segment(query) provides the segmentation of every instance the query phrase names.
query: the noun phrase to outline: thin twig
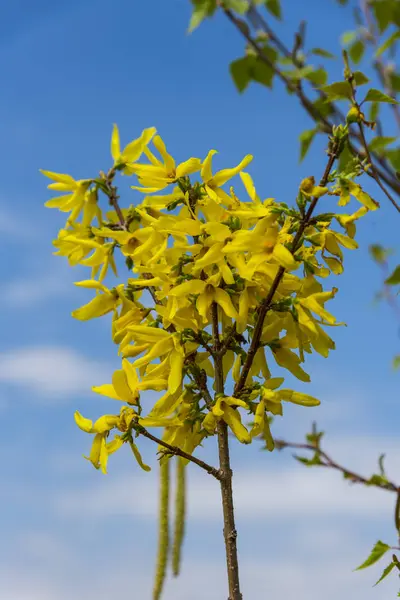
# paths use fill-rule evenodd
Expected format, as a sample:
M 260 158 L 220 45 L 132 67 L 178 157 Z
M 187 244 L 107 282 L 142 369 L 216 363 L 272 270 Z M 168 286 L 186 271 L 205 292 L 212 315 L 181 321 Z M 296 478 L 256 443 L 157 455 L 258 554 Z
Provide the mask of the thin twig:
M 228 580 L 229 596 L 228 600 L 242 600 L 242 595 L 240 591 L 239 570 L 237 547 L 237 533 L 235 523 L 233 500 L 232 479 L 232 471 L 230 461 L 228 430 L 227 425 L 224 420 L 220 419 L 217 425 L 219 459 L 219 463 L 221 476 L 220 480 L 224 525 L 224 535 Z M 211 307 L 214 357 L 215 379 L 215 389 L 217 394 L 224 394 L 224 380 L 222 356 L 220 352 L 221 344 L 219 332 L 218 315 L 218 306 L 214 301 Z
M 261 61 L 264 62 L 299 99 L 302 106 L 315 121 L 320 124 L 321 130 L 326 133 L 330 133 L 333 124 L 323 115 L 309 98 L 305 94 L 302 88 L 293 83 L 267 55 L 243 25 L 242 21 L 234 15 L 232 11 L 222 5 L 223 11 L 227 17 L 254 50 Z M 374 165 L 375 171 L 381 180 L 385 182 L 395 193 L 400 195 L 400 183 L 394 174 L 392 169 L 384 158 L 373 153 L 374 158 L 380 166 Z M 268 36 L 277 48 L 281 50 L 285 57 L 290 57 L 291 53 L 260 15 L 258 15 L 259 20 Z M 332 102 L 331 105 L 334 115 L 343 121 L 343 116 L 337 107 Z M 362 145 L 362 139 L 356 131 L 351 131 L 351 137 Z M 352 149 L 362 160 L 363 154 L 363 150 L 355 147 L 352 143 Z M 255 8 L 252 6 L 252 17 L 254 20 Z M 371 173 L 367 173 L 372 177 L 376 180 Z M 320 91 L 319 96 L 324 95 Z
M 317 466 L 332 468 L 339 471 L 353 482 L 375 487 L 397 493 L 399 488 L 392 482 L 386 482 L 388 483 L 381 482 L 371 483 L 367 478 L 352 471 L 334 461 L 326 452 L 316 446 L 311 444 L 287 442 L 287 441 L 279 439 L 275 439 L 275 445 L 277 449 L 289 448 L 306 450 L 316 452 L 320 459 L 327 461 L 316 465 Z
M 138 424 L 134 424 L 134 429 L 140 434 L 167 449 L 170 454 L 174 455 L 179 456 L 192 462 L 213 476 L 218 480 L 221 481 L 221 474 L 219 470 L 192 455 L 189 454 L 177 447 L 169 444 L 165 442 L 161 439 L 148 432 L 144 427 Z
M 265 317 L 270 309 L 275 294 L 285 272 L 285 268 L 280 266 L 278 271 L 267 295 L 259 307 L 257 320 L 255 325 L 251 342 L 239 379 L 235 385 L 234 396 L 238 395 L 244 387 L 260 343 Z M 298 248 L 304 231 L 308 225 L 319 198 L 314 197 L 304 217 L 301 222 L 298 230 L 289 250 L 294 254 Z M 328 181 L 330 173 L 337 155 L 338 148 L 336 143 L 336 147 L 330 152 L 327 164 L 319 185 L 323 188 Z

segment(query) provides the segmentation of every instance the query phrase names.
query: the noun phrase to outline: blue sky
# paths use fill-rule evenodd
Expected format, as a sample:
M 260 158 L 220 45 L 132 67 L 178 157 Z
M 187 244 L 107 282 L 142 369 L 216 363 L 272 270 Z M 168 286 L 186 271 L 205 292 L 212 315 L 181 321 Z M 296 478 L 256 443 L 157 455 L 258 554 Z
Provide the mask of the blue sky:
M 211 146 L 219 151 L 216 166 L 234 166 L 247 152 L 256 156 L 249 169 L 261 196 L 291 203 L 301 178 L 314 174 L 318 179 L 324 167 L 323 145 L 318 142 L 304 163 L 299 166 L 297 137 L 311 122 L 278 84 L 273 94 L 255 84 L 239 96 L 229 76 L 228 63 L 243 54 L 242 42 L 226 20 L 217 16 L 190 36 L 185 34 L 190 12 L 188 0 L 134 2 L 93 0 L 63 2 L 17 0 L 2 9 L 0 44 L 2 171 L 0 198 L 2 336 L 0 343 L 0 412 L 6 424 L 1 435 L 2 473 L 0 526 L 6 542 L 0 550 L 0 597 L 9 600 L 101 600 L 129 589 L 133 598 L 151 598 L 156 529 L 157 475 L 141 473 L 125 449 L 111 459 L 107 477 L 97 472 L 82 458 L 90 441 L 73 423 L 74 409 L 93 417 L 116 408 L 90 392 L 91 385 L 106 383 L 119 363 L 106 318 L 85 324 L 73 320 L 69 313 L 87 299 L 72 283 L 86 276 L 83 269 L 74 270 L 53 254 L 52 242 L 64 216 L 42 206 L 49 196 L 39 168 L 70 173 L 77 178 L 89 177 L 110 165 L 109 145 L 112 123 L 118 123 L 124 143 L 139 135 L 143 128 L 155 125 L 177 160 L 206 155 Z M 233 447 L 235 486 L 244 598 L 284 597 L 290 600 L 345 597 L 367 600 L 397 591 L 396 576 L 384 584 L 385 592 L 371 588 L 379 572 L 352 573 L 378 538 L 395 544 L 392 522 L 392 500 L 390 493 L 352 488 L 332 473 L 304 469 L 284 453 L 267 454 L 254 447 Z M 391 371 L 391 359 L 398 350 L 397 326 L 388 306 L 373 306 L 373 297 L 380 285 L 380 273 L 368 258 L 368 245 L 377 241 L 396 248 L 397 223 L 392 207 L 370 186 L 382 209 L 361 221 L 358 230 L 359 251 L 346 254 L 346 272 L 336 283 L 341 290 L 329 308 L 347 327 L 333 330 L 338 349 L 326 360 L 316 356 L 307 362 L 313 383 L 296 386 L 322 399 L 319 409 L 288 408 L 273 432 L 299 442 L 314 418 L 329 432 L 327 448 L 350 467 L 370 473 L 380 452 L 386 451 L 393 478 L 400 466 L 396 413 L 399 375 Z M 165 599 L 220 599 L 226 596 L 218 488 L 209 477 L 189 467 L 189 518 L 182 577 L 167 586 Z M 332 0 L 322 3 L 312 0 L 301 3 L 286 1 L 287 37 L 307 11 L 309 46 L 324 46 L 336 51 L 346 12 Z M 156 467 L 153 445 L 143 443 L 145 459 Z M 211 439 L 203 454 L 215 463 L 215 449 Z M 339 76 L 341 67 L 338 61 L 331 72 Z M 136 201 L 134 191 L 127 201 Z

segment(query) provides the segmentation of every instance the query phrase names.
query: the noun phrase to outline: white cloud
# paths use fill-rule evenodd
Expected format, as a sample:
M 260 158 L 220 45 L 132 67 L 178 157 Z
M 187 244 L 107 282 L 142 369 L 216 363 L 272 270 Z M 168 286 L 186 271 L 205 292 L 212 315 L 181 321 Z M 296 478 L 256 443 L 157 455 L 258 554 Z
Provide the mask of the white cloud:
M 55 274 L 53 275 L 47 275 L 36 278 L 20 278 L 5 284 L 2 291 L 1 302 L 16 309 L 25 308 L 30 308 L 44 301 L 60 296 L 64 297 L 72 291 L 72 283 L 65 278 Z
M 23 239 L 30 240 L 36 237 L 37 233 L 35 230 L 37 227 L 34 228 L 27 223 L 21 216 L 17 216 L 9 211 L 2 208 L 0 210 L 0 234 L 8 237 L 12 241 L 13 239 L 18 240 L 19 244 Z
M 102 383 L 106 373 L 111 375 L 112 369 L 96 360 L 90 359 L 69 348 L 60 346 L 32 346 L 8 351 L 0 354 L 0 381 L 22 387 L 38 395 L 46 397 L 66 397 L 72 394 L 87 393 L 97 382 Z
M 237 519 L 246 522 L 254 521 L 274 515 L 274 520 L 308 517 L 323 518 L 328 517 L 375 518 L 380 514 L 384 518 L 391 514 L 393 506 L 393 494 L 380 490 L 351 485 L 342 480 L 337 473 L 325 470 L 307 469 L 293 466 L 279 470 L 271 465 L 271 460 L 266 460 L 264 469 L 260 468 L 249 471 L 239 470 L 235 472 L 233 482 Z M 158 481 L 155 473 L 142 475 L 138 470 L 134 476 L 130 473 L 126 476 L 108 476 L 94 486 L 73 490 L 60 491 L 54 502 L 57 510 L 64 516 L 68 515 L 77 518 L 95 518 L 117 516 L 132 516 L 153 519 L 157 516 Z M 201 522 L 221 519 L 220 493 L 218 484 L 211 476 L 199 471 L 195 467 L 190 469 L 188 488 L 188 511 L 190 519 Z

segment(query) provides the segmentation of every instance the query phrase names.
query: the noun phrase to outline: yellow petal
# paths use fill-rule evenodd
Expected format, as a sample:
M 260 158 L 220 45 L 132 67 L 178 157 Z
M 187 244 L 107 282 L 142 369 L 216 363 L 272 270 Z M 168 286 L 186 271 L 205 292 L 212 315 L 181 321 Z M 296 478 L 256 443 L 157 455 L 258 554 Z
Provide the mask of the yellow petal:
M 147 472 L 151 471 L 151 467 L 145 464 L 142 459 L 141 455 L 136 445 L 133 441 L 134 440 L 130 440 L 129 443 L 133 453 L 139 465 L 143 470 Z
M 116 304 L 116 300 L 113 296 L 102 294 L 104 295 L 99 295 L 92 299 L 90 302 L 75 310 L 71 313 L 74 318 L 78 320 L 85 321 L 90 319 L 99 317 L 111 312 Z
M 176 178 L 184 177 L 185 176 L 191 174 L 200 170 L 202 165 L 201 160 L 197 158 L 191 158 L 184 162 L 179 164 L 176 170 Z
M 166 417 L 173 413 L 175 410 L 183 401 L 184 396 L 180 392 L 178 389 L 173 395 L 168 392 L 161 397 L 155 404 L 151 410 L 148 416 L 151 417 L 155 417 L 159 418 Z
M 113 385 L 111 384 L 103 384 L 105 385 L 97 386 L 93 386 L 92 389 L 93 392 L 115 399 L 120 401 L 123 400 L 116 392 Z
M 112 133 L 111 142 L 111 153 L 112 157 L 114 160 L 114 162 L 116 162 L 120 156 L 121 152 L 120 151 L 120 141 L 119 132 L 118 128 L 116 124 L 114 124 Z
M 70 175 L 66 174 L 61 174 L 53 172 L 40 169 L 40 172 L 47 177 L 57 182 L 62 183 L 69 184 L 73 184 L 77 183 L 75 181 Z
M 241 420 L 240 415 L 238 411 L 226 405 L 224 412 L 223 418 L 233 433 L 240 442 L 247 444 L 251 443 L 251 437 L 249 433 L 242 423 Z
M 212 177 L 212 157 L 218 152 L 215 150 L 210 150 L 207 156 L 203 162 L 203 164 L 201 170 L 201 176 L 204 182 L 205 182 L 209 181 Z
M 175 161 L 171 155 L 167 152 L 165 144 L 161 137 L 158 135 L 154 137 L 153 143 L 155 147 L 158 151 L 162 157 L 167 171 L 170 172 L 175 170 Z
M 124 370 L 118 370 L 113 373 L 112 379 L 112 383 L 117 394 L 121 399 L 129 403 L 136 404 L 139 394 L 137 387 L 131 390 L 129 386 L 127 381 L 127 377 Z
M 92 432 L 92 426 L 93 424 L 91 420 L 84 417 L 77 411 L 75 411 L 74 416 L 75 421 L 79 428 L 84 431 L 88 433 Z
M 286 247 L 279 243 L 274 246 L 272 253 L 277 262 L 287 270 L 293 270 L 298 268 L 299 264 L 294 258 L 292 254 Z
M 186 296 L 189 294 L 198 294 L 203 292 L 206 286 L 206 282 L 198 279 L 194 279 L 185 282 L 174 287 L 169 291 L 169 296 L 175 296 L 179 297 Z
M 181 385 L 183 376 L 182 372 L 184 361 L 184 357 L 181 353 L 176 350 L 173 350 L 170 355 L 170 374 L 168 380 L 168 390 L 170 394 L 174 394 L 178 389 Z
M 281 399 L 299 405 L 311 407 L 320 405 L 320 401 L 317 399 L 307 394 L 293 391 L 291 390 L 280 390 L 278 393 Z
M 252 161 L 253 157 L 252 155 L 246 155 L 240 163 L 235 167 L 230 169 L 226 169 L 218 171 L 213 177 L 213 181 L 214 185 L 220 187 L 230 179 L 241 171 Z
M 149 143 L 156 132 L 156 130 L 153 126 L 152 128 L 144 129 L 140 137 L 134 140 L 127 145 L 122 152 L 122 158 L 129 162 L 134 162 L 139 159 L 145 148 Z
M 219 288 L 215 288 L 214 292 L 214 296 L 215 302 L 217 302 L 227 316 L 237 320 L 238 314 L 233 304 L 229 295 L 226 291 Z
M 113 415 L 104 415 L 96 420 L 93 426 L 93 432 L 98 433 L 104 433 L 110 430 L 118 425 L 119 421 L 119 416 Z

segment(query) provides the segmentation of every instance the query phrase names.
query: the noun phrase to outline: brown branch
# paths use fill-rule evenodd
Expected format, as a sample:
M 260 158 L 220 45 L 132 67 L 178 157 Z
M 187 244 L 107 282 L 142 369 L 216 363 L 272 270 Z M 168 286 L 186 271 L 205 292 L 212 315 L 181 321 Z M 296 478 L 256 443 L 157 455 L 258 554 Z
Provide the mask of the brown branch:
M 371 154 L 365 137 L 364 128 L 362 123 L 358 123 L 360 134 L 365 151 L 369 163 L 370 163 L 373 176 L 376 182 L 380 188 L 384 193 L 399 213 L 400 211 L 400 206 L 389 192 L 385 187 L 382 182 L 378 172 L 372 160 Z M 356 104 L 359 109 L 359 106 L 356 102 Z
M 326 461 L 315 465 L 316 466 L 331 468 L 339 471 L 353 482 L 376 487 L 389 491 L 398 493 L 399 487 L 392 482 L 371 483 L 367 478 L 352 471 L 334 461 L 327 453 L 318 447 L 312 444 L 287 442 L 286 440 L 275 439 L 275 445 L 278 450 L 286 448 L 300 449 L 305 450 L 312 451 L 318 454 L 319 458 Z
M 291 81 L 267 55 L 251 35 L 247 28 L 243 26 L 243 22 L 229 9 L 222 7 L 224 12 L 227 17 L 254 50 L 261 61 L 265 63 L 288 88 L 292 92 L 298 97 L 302 106 L 314 120 L 322 126 L 321 130 L 326 133 L 330 133 L 333 124 L 315 107 L 313 103 L 306 95 L 301 87 Z M 374 165 L 375 171 L 381 180 L 385 182 L 396 194 L 400 195 L 400 183 L 395 176 L 392 169 L 384 158 L 373 153 L 374 159 L 380 166 Z M 291 53 L 273 31 L 262 17 L 258 15 L 259 22 L 261 23 L 264 30 L 275 45 L 283 53 L 285 57 L 291 57 Z M 332 102 L 331 105 L 334 115 L 343 121 L 343 116 L 338 108 Z M 350 135 L 362 146 L 362 138 L 355 131 L 351 131 Z M 352 144 L 352 150 L 362 159 L 364 152 Z M 256 9 L 252 7 L 252 18 L 254 21 L 254 16 Z M 319 96 L 324 97 L 323 93 L 319 91 Z M 371 173 L 367 173 L 372 177 L 377 180 Z M 294 62 L 295 66 L 299 66 L 298 62 Z
M 219 470 L 192 455 L 189 454 L 177 447 L 169 444 L 165 442 L 161 439 L 148 432 L 145 428 L 137 423 L 132 426 L 138 433 L 167 449 L 170 454 L 174 455 L 179 456 L 192 462 L 216 478 L 216 479 L 221 481 L 221 474 Z
M 370 5 L 368 1 L 363 0 L 360 2 L 361 6 L 361 10 L 364 16 L 365 21 L 367 25 L 367 30 L 368 34 L 363 37 L 366 41 L 371 42 L 376 51 L 379 45 L 379 41 L 376 35 L 376 31 L 370 10 Z M 381 56 L 377 56 L 375 64 L 375 67 L 381 82 L 384 87 L 385 93 L 394 98 L 396 97 L 390 81 L 386 67 Z M 396 123 L 400 131 L 400 110 L 398 105 L 394 104 L 391 105 Z
M 235 523 L 232 484 L 232 471 L 230 461 L 228 431 L 227 424 L 221 418 L 217 425 L 219 460 L 220 472 L 221 476 L 220 480 L 224 525 L 224 536 L 227 568 L 228 580 L 229 596 L 228 600 L 242 600 L 242 595 L 240 591 L 239 570 L 237 550 L 237 533 Z M 213 339 L 214 345 L 215 384 L 216 394 L 224 394 L 224 381 L 222 356 L 220 352 L 221 346 L 218 321 L 218 309 L 217 305 L 214 301 L 211 306 Z
M 264 321 L 267 314 L 270 309 L 275 293 L 286 271 L 281 265 L 266 297 L 260 305 L 258 311 L 258 315 L 249 349 L 238 381 L 235 386 L 234 391 L 234 396 L 237 396 L 245 386 L 247 377 L 250 371 L 256 353 L 259 348 Z M 304 231 L 308 225 L 319 198 L 314 197 L 304 217 L 301 222 L 298 230 L 289 250 L 294 254 L 298 248 Z M 324 187 L 328 181 L 329 176 L 338 152 L 338 143 L 336 142 L 329 155 L 329 158 L 324 173 L 320 181 L 319 186 Z

